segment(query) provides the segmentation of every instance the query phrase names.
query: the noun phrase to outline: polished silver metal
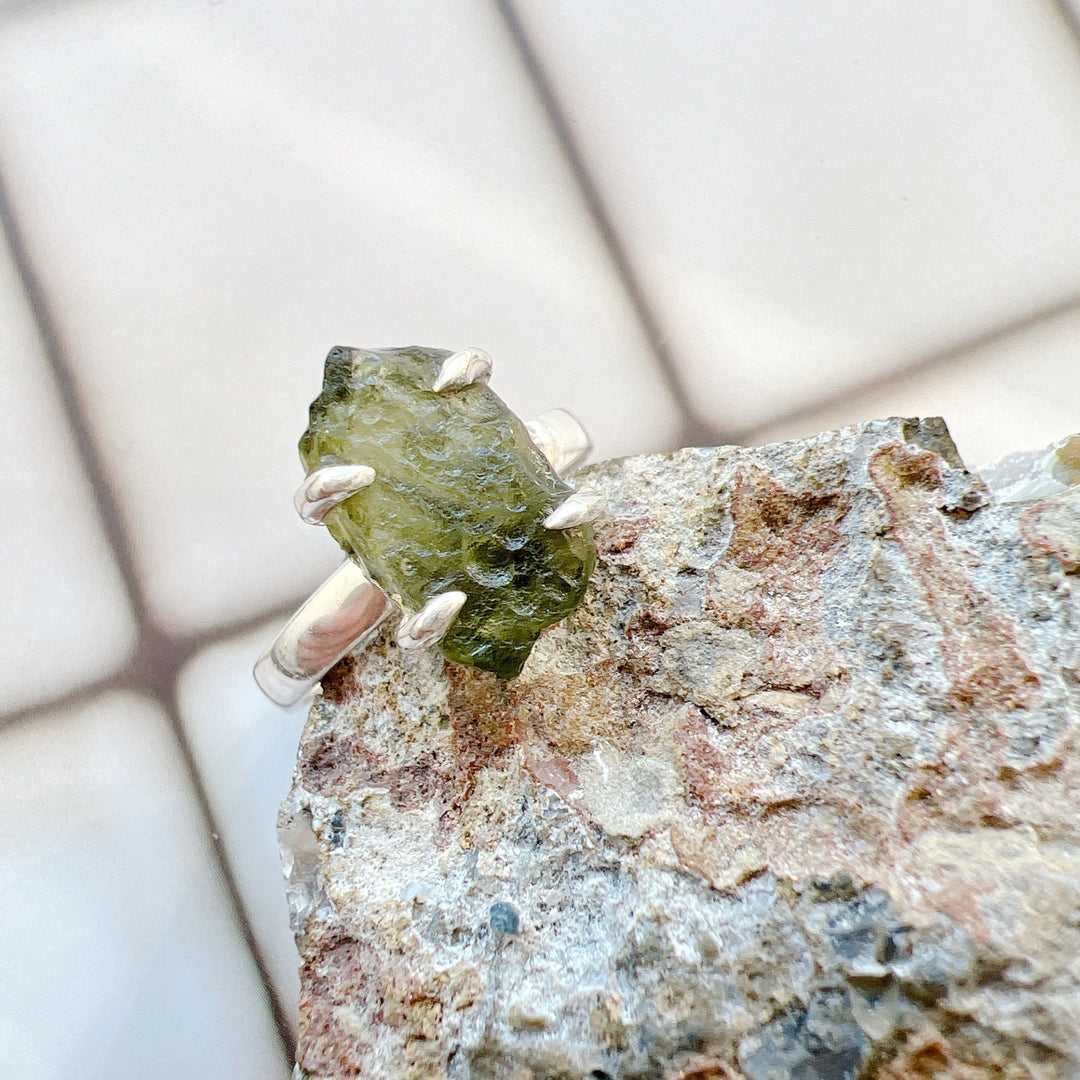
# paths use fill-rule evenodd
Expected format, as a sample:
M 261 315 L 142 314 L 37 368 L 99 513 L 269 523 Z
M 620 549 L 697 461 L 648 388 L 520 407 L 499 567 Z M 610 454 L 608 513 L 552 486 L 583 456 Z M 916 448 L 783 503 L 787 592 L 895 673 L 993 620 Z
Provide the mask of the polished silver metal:
M 553 409 L 527 421 L 525 425 L 531 439 L 546 457 L 554 471 L 561 476 L 566 475 L 584 460 L 591 448 L 591 441 L 581 424 L 569 413 L 561 409 Z
M 462 388 L 477 382 L 487 383 L 491 376 L 493 364 L 490 355 L 483 350 L 476 348 L 469 348 L 452 354 L 444 360 L 432 388 L 439 393 Z
M 417 650 L 434 646 L 446 635 L 468 597 L 466 593 L 455 589 L 438 595 L 426 603 L 419 612 L 403 620 L 398 629 L 396 637 L 398 645 L 404 650 Z
M 544 519 L 545 528 L 553 530 L 564 530 L 580 526 L 594 521 L 604 509 L 605 498 L 595 490 L 585 487 L 573 493 Z
M 361 567 L 352 560 L 347 560 L 312 594 L 255 664 L 254 676 L 258 684 L 271 700 L 286 707 L 297 703 L 333 665 L 351 650 L 368 644 L 395 606 L 383 590 L 373 583 Z
M 376 475 L 371 467 L 363 465 L 326 466 L 312 471 L 300 486 L 294 497 L 294 503 L 301 518 L 309 524 L 322 524 L 325 516 L 331 509 L 374 482 Z

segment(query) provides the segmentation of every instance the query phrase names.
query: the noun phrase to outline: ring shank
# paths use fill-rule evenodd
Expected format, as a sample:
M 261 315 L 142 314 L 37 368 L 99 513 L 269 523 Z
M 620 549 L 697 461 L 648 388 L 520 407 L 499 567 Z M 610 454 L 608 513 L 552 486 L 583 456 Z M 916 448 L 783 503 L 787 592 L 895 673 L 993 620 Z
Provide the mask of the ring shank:
M 282 706 L 292 706 L 345 654 L 368 643 L 393 608 L 391 601 L 355 562 L 347 559 L 301 607 L 255 664 L 253 673 L 257 683 L 270 699 Z

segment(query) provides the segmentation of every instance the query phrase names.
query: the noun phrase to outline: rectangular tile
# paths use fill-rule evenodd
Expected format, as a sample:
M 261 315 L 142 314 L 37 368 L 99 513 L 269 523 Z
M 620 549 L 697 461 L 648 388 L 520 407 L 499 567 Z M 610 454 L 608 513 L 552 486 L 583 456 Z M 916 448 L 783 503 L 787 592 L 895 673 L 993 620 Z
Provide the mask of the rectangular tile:
M 196 657 L 183 672 L 177 685 L 182 719 L 242 900 L 275 983 L 283 1014 L 295 1023 L 299 998 L 298 957 L 290 929 L 276 830 L 278 806 L 289 790 L 300 736 L 310 702 L 285 710 L 271 703 L 257 687 L 250 672 L 255 660 L 282 627 L 274 623 L 248 635 L 213 646 Z
M 295 519 L 289 497 L 300 477 L 295 448 L 329 348 L 337 344 L 483 346 L 496 357 L 495 389 L 523 415 L 562 405 L 574 409 L 593 432 L 600 456 L 666 445 L 674 440 L 678 418 L 493 7 L 462 1 L 433 5 L 411 0 L 389 7 L 338 2 L 269 11 L 254 0 L 194 6 L 135 1 L 29 9 L 0 28 L 0 128 L 13 202 L 61 318 L 62 330 L 120 490 L 137 560 L 157 616 L 173 631 L 195 630 L 252 614 L 312 586 L 338 558 L 328 537 L 311 534 Z
M 655 4 L 640 0 L 582 5 L 571 0 L 517 0 L 525 25 L 554 81 L 701 412 L 720 421 L 732 435 L 998 325 L 1080 294 L 1080 71 L 1076 40 L 1054 4 L 1016 0 L 867 4 L 857 0 L 828 4 Z
M 0 238 L 0 369 L 4 390 L 0 398 L 0 522 L 0 590 L 4 603 L 0 621 L 5 643 L 3 671 L 0 675 L 0 712 L 14 710 L 62 694 L 118 668 L 131 652 L 134 632 L 123 584 L 111 555 L 75 445 L 8 250 Z
M 127 694 L 109 694 L 84 707 L 0 729 L 0 899 L 7 927 L 0 962 L 0 1073 L 15 1080 L 189 1080 L 194 1077 L 246 1080 L 253 1076 L 285 1079 L 289 1073 L 256 972 L 230 914 L 203 827 L 164 717 L 152 704 Z

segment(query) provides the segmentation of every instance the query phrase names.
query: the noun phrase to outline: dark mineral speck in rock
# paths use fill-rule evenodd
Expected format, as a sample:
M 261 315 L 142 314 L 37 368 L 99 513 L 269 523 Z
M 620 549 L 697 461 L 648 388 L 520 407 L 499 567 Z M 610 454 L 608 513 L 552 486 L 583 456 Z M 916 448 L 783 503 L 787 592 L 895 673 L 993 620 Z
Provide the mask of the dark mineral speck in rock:
M 512 935 L 517 933 L 519 928 L 519 916 L 513 906 L 504 902 L 497 902 L 490 907 L 489 916 L 490 925 L 493 932 L 503 935 Z
M 827 988 L 814 993 L 805 1008 L 794 1006 L 756 1033 L 744 1039 L 739 1056 L 743 1073 L 751 1080 L 784 1080 L 791 1077 L 800 1080 L 855 1080 L 869 1049 L 869 1042 L 852 1015 L 848 994 L 837 988 Z
M 338 808 L 331 817 L 330 826 L 330 842 L 333 847 L 339 847 L 344 841 L 345 836 L 344 815 L 343 809 Z

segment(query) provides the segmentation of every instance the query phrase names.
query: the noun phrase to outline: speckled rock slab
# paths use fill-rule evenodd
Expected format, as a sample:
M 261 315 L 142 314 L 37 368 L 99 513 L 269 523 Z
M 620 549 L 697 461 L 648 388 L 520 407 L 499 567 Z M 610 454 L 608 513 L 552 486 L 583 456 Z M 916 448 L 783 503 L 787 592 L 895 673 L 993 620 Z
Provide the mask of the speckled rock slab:
M 333 670 L 311 712 L 280 828 L 303 973 L 298 1077 L 479 1080 L 853 1080 L 857 1077 L 1063 1080 L 1080 1076 L 1080 490 L 1063 471 L 1040 488 L 1036 458 L 1007 474 L 1007 500 L 963 467 L 941 421 L 886 420 L 781 446 L 690 450 L 600 464 L 586 474 L 610 499 L 611 515 L 596 528 L 600 557 L 583 607 L 541 637 L 519 678 L 508 682 L 429 653 L 402 655 L 387 639 Z

